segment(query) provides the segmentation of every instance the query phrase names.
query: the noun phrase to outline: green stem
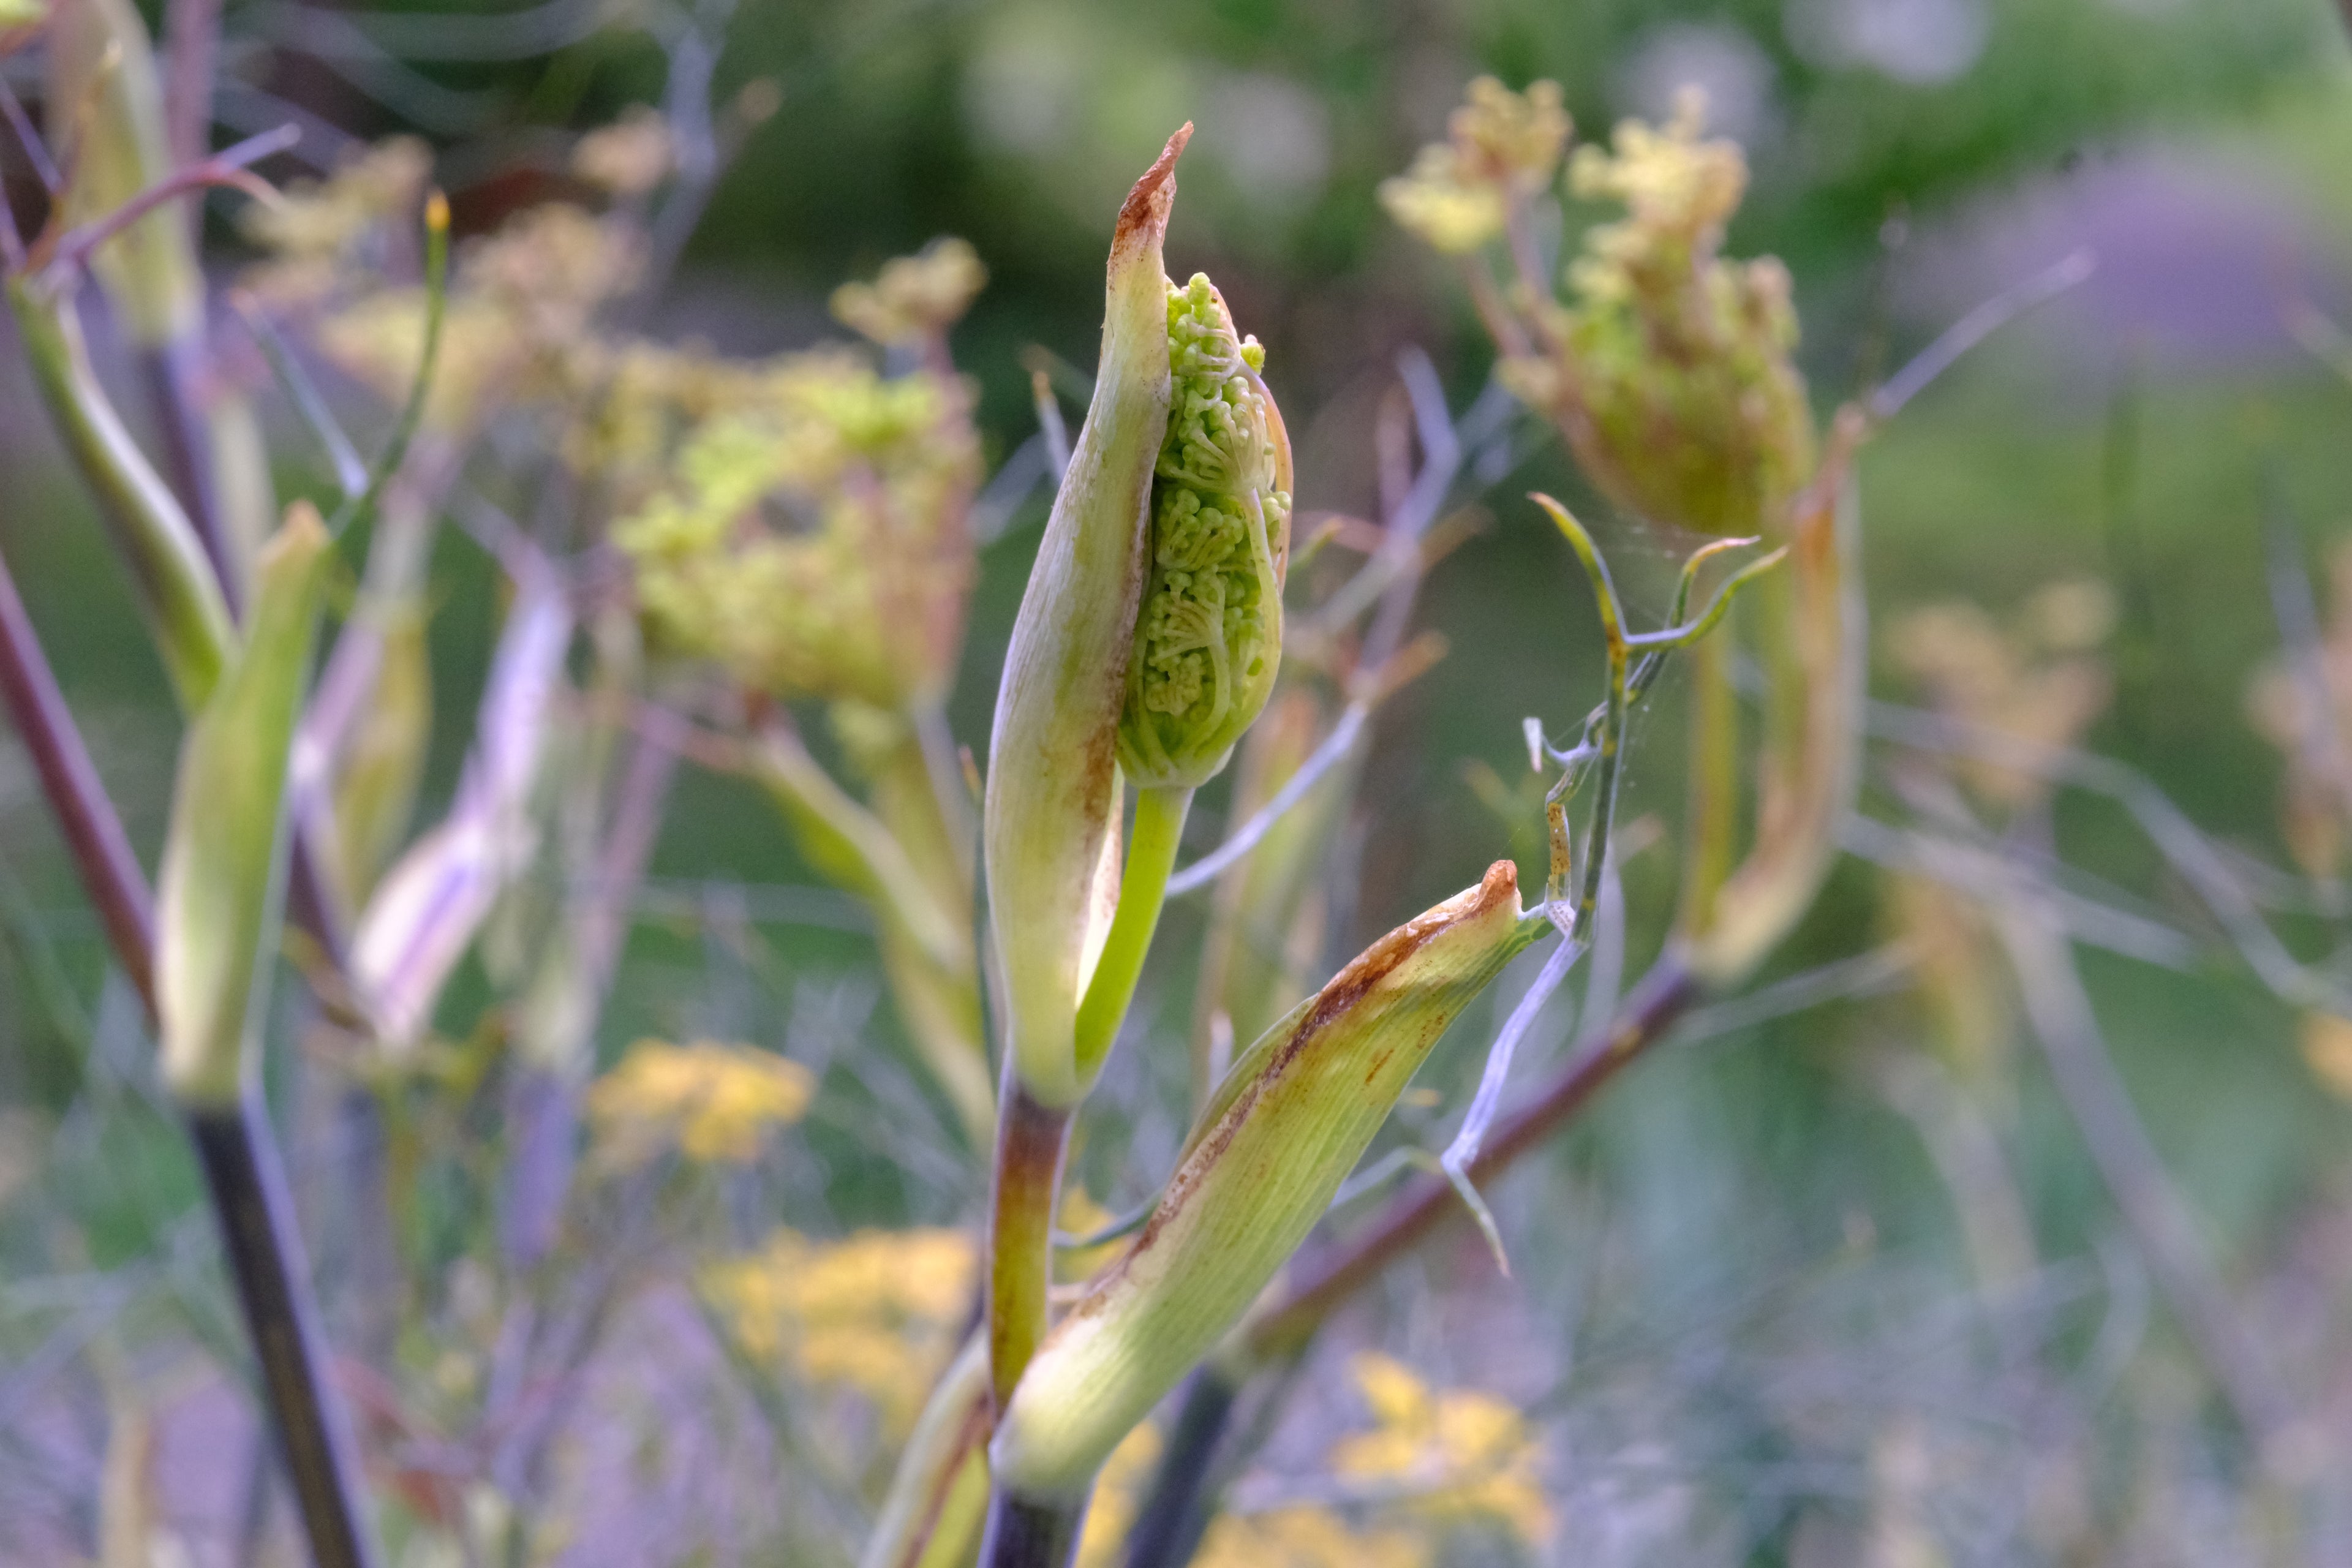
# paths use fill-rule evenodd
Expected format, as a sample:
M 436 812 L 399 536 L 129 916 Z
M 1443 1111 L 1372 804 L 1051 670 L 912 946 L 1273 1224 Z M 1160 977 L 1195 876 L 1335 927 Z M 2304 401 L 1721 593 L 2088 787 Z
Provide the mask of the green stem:
M 941 1568 L 968 1562 L 983 1520 L 988 1490 L 985 1449 L 990 1426 L 986 1343 L 975 1333 L 941 1376 L 900 1457 L 888 1490 L 859 1558 L 859 1568 Z
M 1106 1057 L 1126 1016 L 1164 902 L 1192 791 L 1182 787 L 1139 790 L 1132 833 L 1124 864 L 1118 903 L 1109 933 L 1077 1012 L 1076 1023 L 1076 1056 L 1082 1079 L 1088 1078 Z
M 1027 1093 L 1008 1057 L 997 1138 L 992 1190 L 987 1313 L 990 1382 L 994 1409 L 1002 1412 L 1046 1331 L 1054 1213 L 1072 1114 L 1071 1109 L 1044 1106 Z
M 36 279 L 19 278 L 8 281 L 9 299 L 36 384 L 55 428 L 98 501 L 125 562 L 184 712 L 204 705 L 236 640 L 226 604 L 193 525 L 178 501 L 130 435 L 90 366 L 70 293 Z
M 1680 927 L 1685 932 L 1704 932 L 1711 925 L 1717 894 L 1731 871 L 1736 845 L 1738 764 L 1739 717 L 1732 684 L 1728 645 L 1723 637 L 1701 638 L 1692 648 L 1692 696 L 1688 810 Z

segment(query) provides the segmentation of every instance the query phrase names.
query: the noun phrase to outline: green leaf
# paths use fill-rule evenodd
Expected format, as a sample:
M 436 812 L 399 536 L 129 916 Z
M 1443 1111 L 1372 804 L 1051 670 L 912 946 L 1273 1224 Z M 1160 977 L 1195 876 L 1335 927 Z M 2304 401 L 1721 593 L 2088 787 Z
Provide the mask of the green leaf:
M 262 983 L 276 950 L 283 881 L 285 795 L 293 737 L 307 686 L 329 539 L 315 509 L 297 502 L 256 563 L 257 589 L 244 649 L 234 657 L 184 741 L 159 879 L 157 980 L 164 1079 L 175 1095 L 193 1106 L 232 1102 L 257 1061 L 257 1037 L 268 987 Z

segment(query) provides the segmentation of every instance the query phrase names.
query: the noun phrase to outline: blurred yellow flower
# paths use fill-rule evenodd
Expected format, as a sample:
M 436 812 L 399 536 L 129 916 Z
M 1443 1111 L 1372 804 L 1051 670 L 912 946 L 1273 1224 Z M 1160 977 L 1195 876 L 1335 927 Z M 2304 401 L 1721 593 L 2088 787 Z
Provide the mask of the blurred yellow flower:
M 1437 1524 L 1483 1521 L 1499 1523 L 1529 1546 L 1548 1541 L 1555 1523 L 1541 1482 L 1542 1447 L 1517 1409 L 1498 1396 L 1472 1390 L 1434 1391 L 1408 1367 L 1387 1356 L 1368 1352 L 1353 1359 L 1352 1373 L 1376 1423 L 1374 1430 L 1344 1439 L 1332 1449 L 1331 1463 L 1337 1474 L 1359 1483 L 1377 1483 L 1384 1496 L 1393 1491 L 1405 1511 Z
M 1387 1526 L 1352 1527 L 1333 1510 L 1302 1505 L 1254 1515 L 1221 1514 L 1210 1528 L 1193 1562 L 1195 1568 L 1425 1568 L 1437 1561 L 1431 1544 L 1415 1532 Z
M 574 360 L 593 342 L 588 335 L 598 308 L 632 288 L 642 275 L 643 258 L 626 232 L 568 204 L 550 204 L 518 214 L 491 235 L 469 242 L 459 258 L 448 290 L 441 357 L 426 407 L 426 422 L 444 431 L 461 432 L 505 401 L 566 398 L 575 394 Z M 356 296 L 320 323 L 317 342 L 335 364 L 390 401 L 404 397 L 415 372 L 426 315 L 424 290 L 409 285 L 386 286 L 363 269 L 346 280 Z
M 1423 147 L 1408 174 L 1383 182 L 1379 195 L 1394 220 L 1442 252 L 1459 255 L 1475 251 L 1504 234 L 1512 204 L 1549 188 L 1556 176 L 1571 126 L 1558 83 L 1546 80 L 1532 82 L 1525 93 L 1514 93 L 1495 78 L 1483 77 L 1471 83 L 1466 102 L 1450 116 L 1448 141 Z
M 861 1231 L 839 1241 L 819 1242 L 782 1227 L 758 1253 L 712 1268 L 703 1275 L 703 1291 L 746 1353 L 812 1385 L 851 1389 L 871 1401 L 894 1436 L 909 1430 L 971 1313 L 978 1267 L 977 1243 L 965 1232 L 943 1228 Z
M 934 241 L 916 256 L 897 258 L 885 264 L 875 281 L 843 284 L 832 296 L 831 308 L 836 319 L 876 343 L 887 347 L 935 341 L 961 318 L 987 282 L 987 272 L 975 249 L 961 238 L 945 237 Z
M 2113 624 L 2113 606 L 2103 584 L 2071 580 L 2045 587 L 2027 603 L 2015 630 L 2006 630 L 1977 605 L 1958 602 L 1926 606 L 1897 618 L 1889 628 L 1886 645 L 1895 663 L 1923 688 L 1932 707 L 1952 717 L 2044 748 L 2072 745 L 2106 706 L 2113 689 L 2109 671 L 2095 649 Z M 2038 798 L 2049 786 L 2035 776 L 1984 761 L 1969 761 L 1959 770 L 1969 786 L 1990 804 L 2015 806 Z
M 635 1043 L 621 1062 L 590 1087 L 585 1104 L 600 1162 L 617 1169 L 635 1169 L 673 1147 L 692 1162 L 744 1163 L 756 1158 L 769 1131 L 798 1120 L 806 1110 L 814 1088 L 806 1068 L 754 1047 L 700 1041 L 681 1046 L 648 1039 Z
M 2300 1047 L 2308 1068 L 2326 1088 L 2341 1099 L 2352 1101 L 2352 1021 L 2331 1014 L 2314 1011 L 2304 1015 L 2300 1033 Z
M 2341 871 L 2347 826 L 2342 759 L 2352 734 L 2352 540 L 2337 544 L 2329 563 L 2326 618 L 2322 635 L 2307 654 L 2316 671 L 2294 669 L 2284 657 L 2269 660 L 2255 675 L 2247 691 L 2247 714 L 2253 728 L 2280 751 L 2286 763 L 2281 807 L 2282 833 L 2298 866 L 2313 878 L 2331 879 Z
M 331 267 L 320 271 L 315 264 L 342 261 L 364 267 L 380 225 L 414 220 L 432 169 L 430 146 L 417 138 L 399 135 L 346 157 L 331 178 L 290 182 L 276 203 L 255 202 L 240 209 L 238 223 L 248 238 L 275 256 L 256 276 L 263 290 L 275 298 L 286 297 L 288 283 L 331 280 Z
M 973 564 L 965 513 L 980 476 L 980 454 L 961 384 L 926 370 L 886 379 L 853 353 L 819 351 L 772 362 L 723 412 L 685 435 L 669 483 L 615 527 L 614 539 L 636 564 L 639 599 L 652 631 L 676 651 L 717 661 L 745 686 L 782 697 L 858 698 L 888 710 L 938 695 L 951 676 Z

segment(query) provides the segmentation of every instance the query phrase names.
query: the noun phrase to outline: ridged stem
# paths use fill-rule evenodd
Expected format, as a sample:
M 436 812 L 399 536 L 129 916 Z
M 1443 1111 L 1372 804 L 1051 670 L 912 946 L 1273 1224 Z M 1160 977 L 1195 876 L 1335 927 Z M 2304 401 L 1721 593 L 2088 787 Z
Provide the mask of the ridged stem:
M 118 963 L 140 996 L 151 1021 L 156 1016 L 152 978 L 155 939 L 152 894 L 118 815 L 92 761 L 5 563 L 0 563 L 0 700 L 5 700 L 11 721 L 32 760 L 44 794 L 59 826 L 86 894 L 95 907 Z
M 331 1381 L 331 1359 L 320 1329 L 280 1161 L 258 1097 L 249 1089 L 234 1103 L 187 1107 L 184 1118 L 219 1221 L 226 1255 L 251 1337 L 298 1509 L 317 1568 L 369 1568 L 377 1559 L 365 1521 L 356 1447 L 343 1406 Z

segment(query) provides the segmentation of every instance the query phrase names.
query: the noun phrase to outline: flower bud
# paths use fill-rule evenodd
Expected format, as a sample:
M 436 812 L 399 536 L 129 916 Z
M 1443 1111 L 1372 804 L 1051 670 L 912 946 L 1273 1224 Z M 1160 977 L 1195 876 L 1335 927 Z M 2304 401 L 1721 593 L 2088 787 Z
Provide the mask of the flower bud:
M 1238 1060 L 1200 1117 L 1159 1205 L 1129 1254 L 1097 1284 L 1038 1348 L 1000 1422 L 991 1454 L 1000 1491 L 1015 1499 L 1058 1503 L 1082 1497 L 1097 1468 L 1131 1427 L 1229 1331 L 1321 1215 L 1413 1075 L 1455 1016 L 1549 923 L 1522 917 L 1514 865 L 1499 861 L 1479 884 L 1384 936 L 1267 1033 Z
M 1167 437 L 1155 468 L 1149 574 L 1118 731 L 1118 762 L 1139 788 L 1197 787 L 1221 770 L 1271 692 L 1279 661 L 1282 629 L 1281 594 L 1287 563 L 1291 459 L 1286 431 L 1261 378 L 1265 353 L 1255 338 L 1238 339 L 1222 297 L 1204 275 L 1195 274 L 1187 286 L 1168 291 L 1167 316 L 1172 395 Z
M 1576 151 L 1570 176 L 1577 195 L 1622 202 L 1626 216 L 1590 230 L 1570 273 L 1572 301 L 1539 311 L 1543 352 L 1511 357 L 1499 373 L 1513 392 L 1559 424 L 1588 478 L 1619 504 L 1653 520 L 1714 534 L 1787 533 L 1787 509 L 1815 470 L 1816 436 L 1803 382 L 1790 359 L 1799 334 L 1786 269 L 1774 258 L 1736 261 L 1719 255 L 1725 227 L 1746 190 L 1747 164 L 1736 142 L 1703 137 L 1703 100 L 1692 93 L 1664 129 L 1628 121 L 1615 129 L 1610 152 L 1590 144 Z
M 1012 1054 L 1022 1083 L 1041 1105 L 1068 1106 L 1087 1087 L 1076 1048 L 1076 1015 L 1117 902 L 1118 805 L 1118 732 L 1145 576 L 1152 482 L 1170 420 L 1170 349 L 1162 242 L 1174 192 L 1172 168 L 1191 132 L 1188 124 L 1134 187 L 1120 212 L 1109 254 L 1103 345 L 1092 401 L 1055 500 L 1014 625 L 992 726 L 983 827 L 992 921 L 999 941 Z
M 164 1079 L 182 1102 L 201 1106 L 226 1105 L 236 1097 L 256 1058 L 246 1045 L 257 1034 L 268 988 L 260 981 L 274 956 L 282 889 L 284 796 L 294 733 L 307 683 L 329 538 L 314 508 L 299 501 L 257 560 L 257 594 L 244 641 L 194 720 L 182 748 L 158 889 L 156 986 Z

